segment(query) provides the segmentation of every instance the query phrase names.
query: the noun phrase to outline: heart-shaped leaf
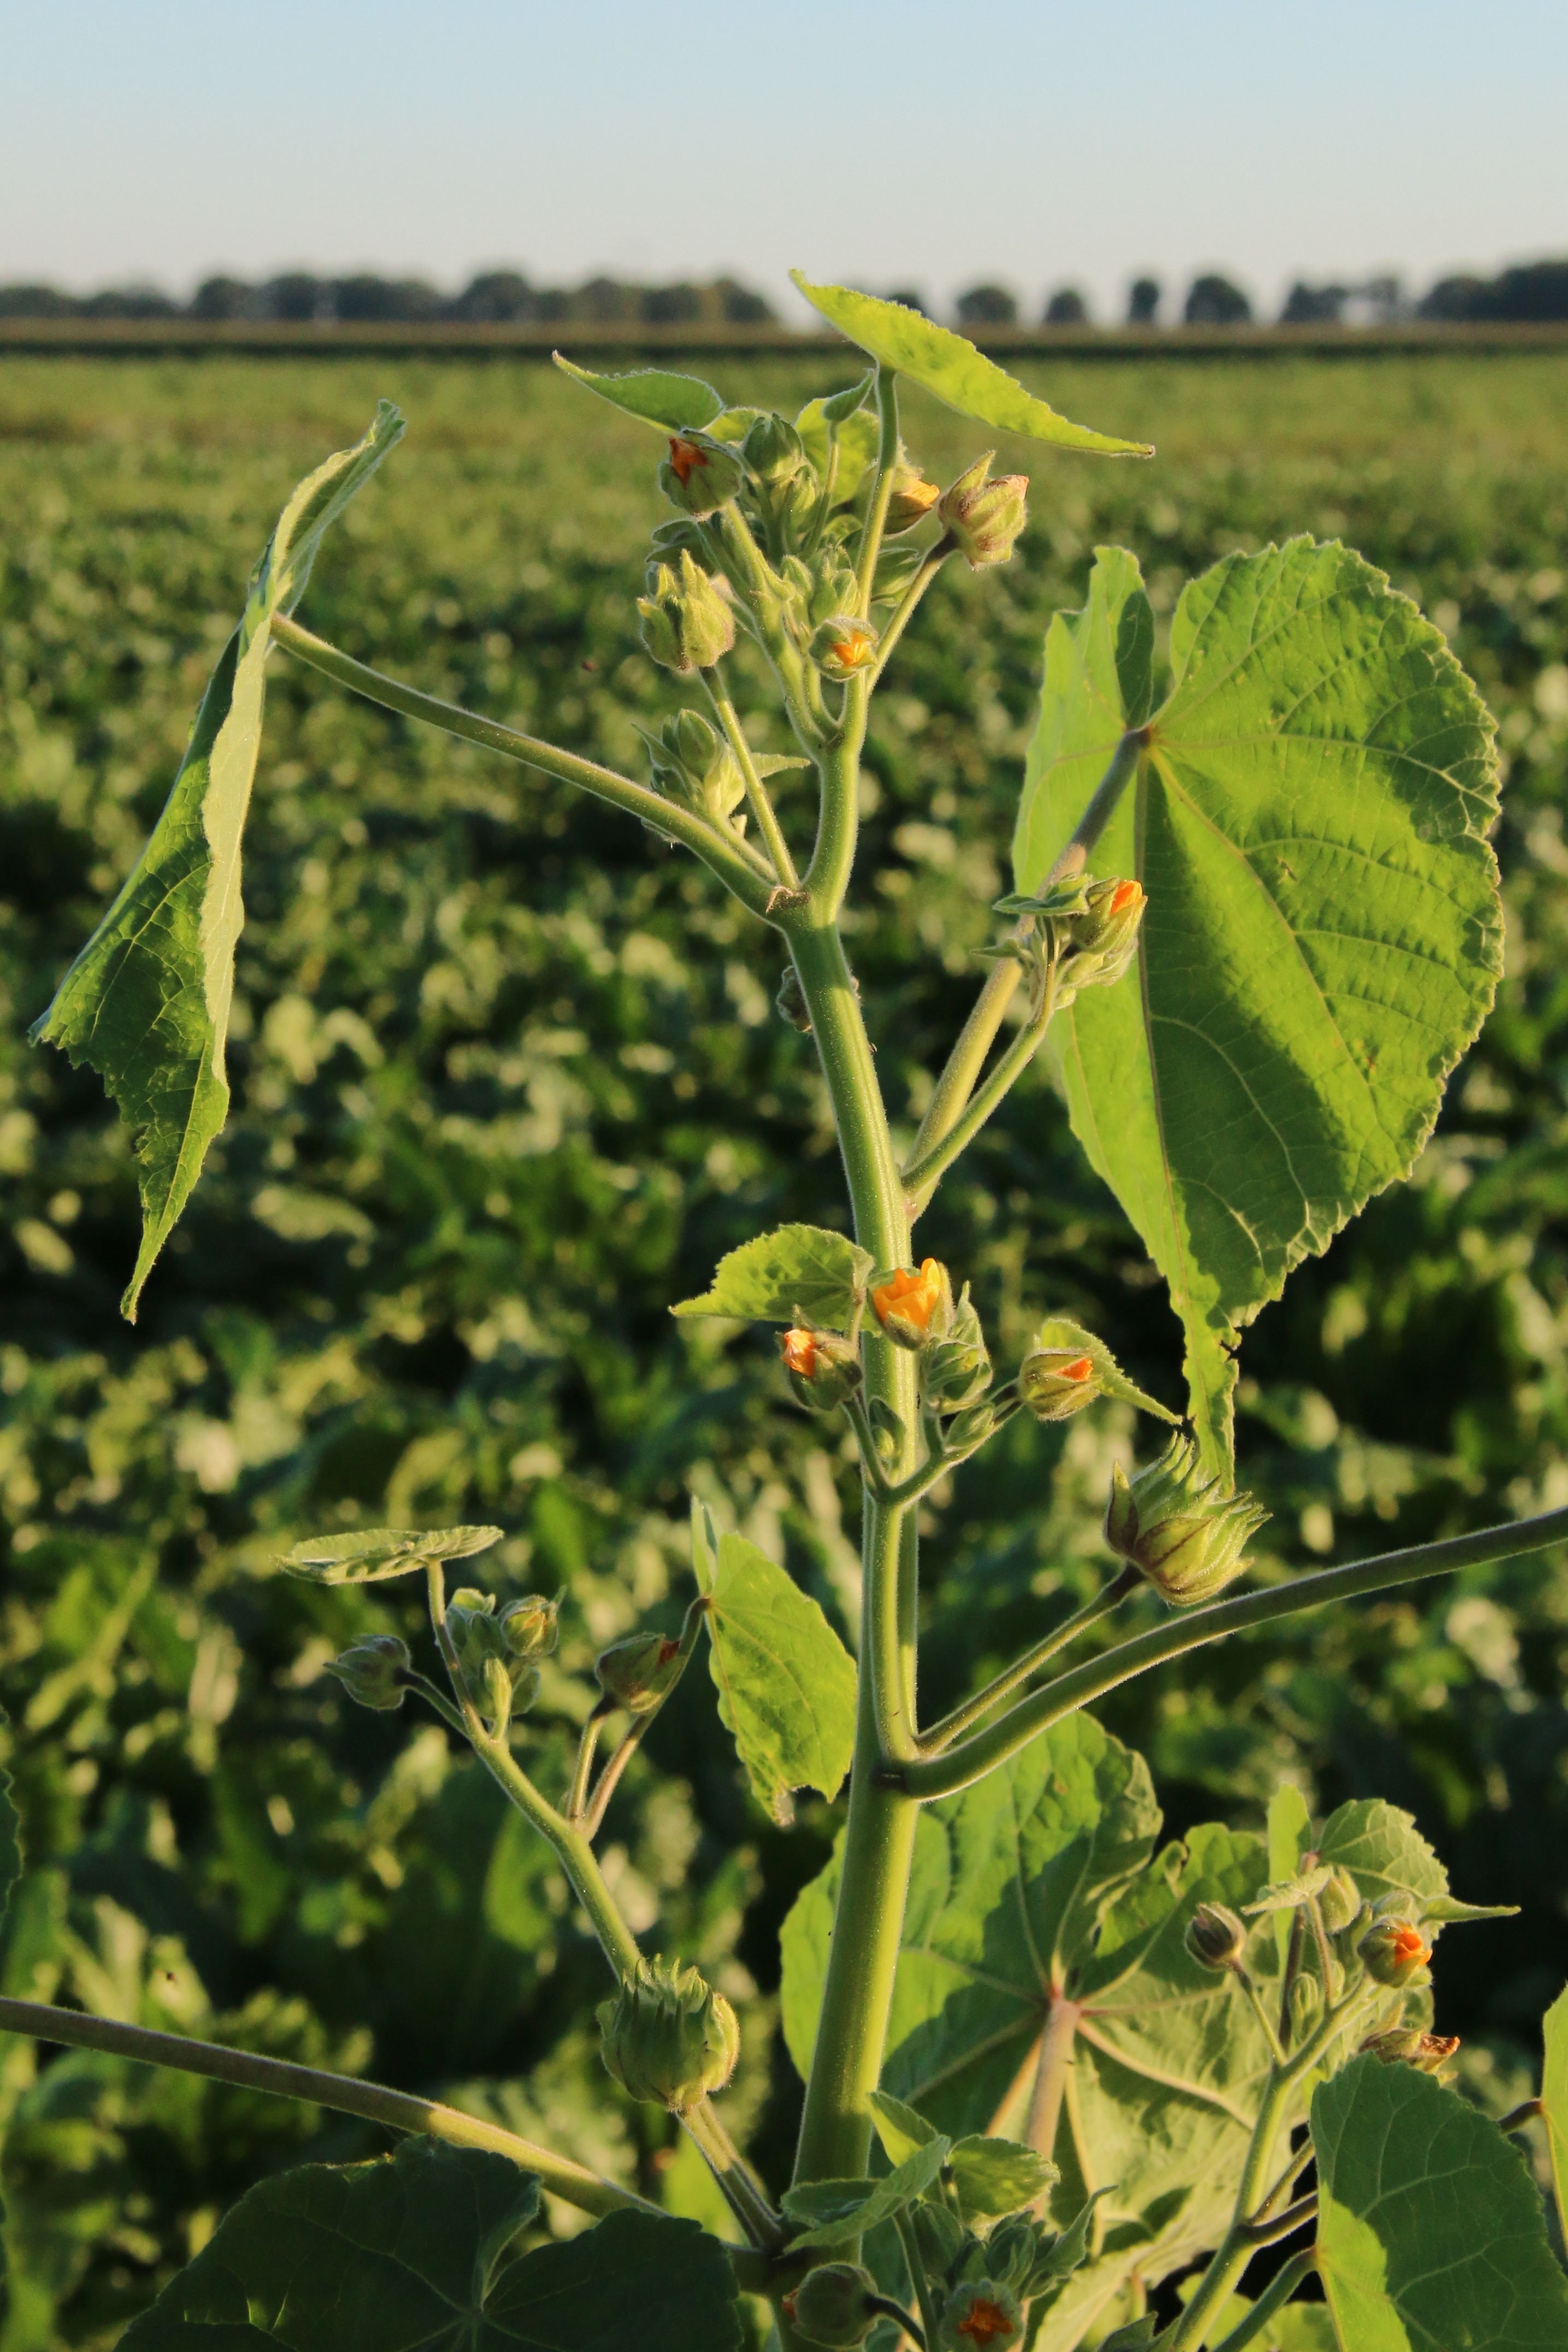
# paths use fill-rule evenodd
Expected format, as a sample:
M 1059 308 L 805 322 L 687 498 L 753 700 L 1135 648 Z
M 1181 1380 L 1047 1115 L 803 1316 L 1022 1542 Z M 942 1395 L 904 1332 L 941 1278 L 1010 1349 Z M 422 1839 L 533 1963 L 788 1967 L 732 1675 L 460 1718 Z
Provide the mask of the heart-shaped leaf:
M 728 1253 L 720 1262 L 710 1292 L 675 1305 L 671 1310 L 676 1317 L 716 1316 L 789 1323 L 801 1314 L 812 1324 L 844 1332 L 862 1306 L 873 1264 L 871 1255 L 840 1233 L 798 1223 L 782 1226 Z

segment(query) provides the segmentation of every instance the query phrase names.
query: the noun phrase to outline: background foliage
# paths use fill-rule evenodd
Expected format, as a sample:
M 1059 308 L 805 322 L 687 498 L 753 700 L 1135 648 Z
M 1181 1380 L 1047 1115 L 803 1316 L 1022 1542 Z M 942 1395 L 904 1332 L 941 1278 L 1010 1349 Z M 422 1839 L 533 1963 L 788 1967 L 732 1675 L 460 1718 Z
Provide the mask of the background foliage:
M 699 872 L 622 820 L 274 662 L 231 1045 L 235 1116 L 130 1332 L 114 1312 L 138 1231 L 129 1152 L 93 1078 L 22 1040 L 162 803 L 195 701 L 282 495 L 387 394 L 409 411 L 410 441 L 340 529 L 302 615 L 354 654 L 633 772 L 670 687 L 639 651 L 633 602 L 656 499 L 646 434 L 541 370 L 507 366 L 9 363 L 0 377 L 0 1160 L 13 1205 L 0 1313 L 0 1498 L 6 1550 L 0 1685 L 32 1868 L 4 1947 L 3 1986 L 454 2094 L 696 2212 L 704 2191 L 661 2116 L 625 2102 L 600 2068 L 591 2023 L 603 1968 L 545 1851 L 434 1726 L 342 1703 L 323 1663 L 358 1630 L 419 1631 L 397 1591 L 311 1591 L 269 1573 L 296 1536 L 339 1524 L 496 1519 L 507 1585 L 570 1586 L 561 1657 L 571 1667 L 645 1613 L 674 1626 L 688 1587 L 687 1493 L 773 1553 L 852 1630 L 857 1595 L 852 1467 L 788 1402 L 768 1334 L 668 1318 L 736 1242 L 786 1218 L 841 1222 L 840 1173 L 810 1045 L 772 1014 L 777 957 Z M 1381 1199 L 1247 1339 L 1239 1432 L 1243 1475 L 1272 1505 L 1266 1575 L 1568 1501 L 1568 467 L 1562 361 L 1511 360 L 1053 368 L 1038 386 L 1060 408 L 1161 445 L 1152 468 L 1028 453 L 1033 520 L 1016 562 L 985 580 L 943 575 L 875 707 L 854 954 L 891 1108 L 911 1130 L 969 992 L 1003 873 L 1046 619 L 1080 600 L 1097 540 L 1137 549 L 1162 622 L 1183 579 L 1223 552 L 1303 529 L 1359 545 L 1447 629 L 1503 721 L 1509 980 L 1411 1187 Z M 1103 1719 L 1148 1755 L 1171 1831 L 1218 1813 L 1248 1829 L 1281 1775 L 1322 1808 L 1372 1791 L 1412 1807 L 1469 1900 L 1522 1900 L 1525 1915 L 1444 1948 L 1437 2023 L 1469 2036 L 1469 2086 L 1500 2108 L 1537 2063 L 1537 2021 L 1568 1970 L 1568 1916 L 1553 1864 L 1568 1832 L 1568 1567 L 1532 1560 L 1279 1629 L 1116 1696 Z M 371 2133 L 225 2088 L 0 2046 L 12 2266 L 4 2350 L 110 2341 L 249 2179 L 279 2165 L 372 2151 Z M 748 1797 L 700 1677 L 662 1719 L 610 1820 L 611 1869 L 633 1924 L 747 2004 L 747 2048 L 729 2114 L 777 2172 L 799 2095 L 773 2018 L 779 1919 L 829 1852 L 834 1814 L 812 1799 L 786 1833 Z M 1082 1165 L 1043 1069 L 1020 1087 L 929 1213 L 921 1241 L 970 1279 L 1005 1364 L 1045 1310 L 1082 1315 L 1156 1395 L 1179 1400 L 1179 1330 L 1119 1213 Z M 928 1508 L 927 1675 L 938 1704 L 1092 1586 L 1109 1461 L 1133 1454 L 1132 1423 L 1104 1407 L 1060 1432 L 1017 1426 Z M 967 428 L 911 394 L 905 431 L 939 477 L 974 453 Z M 545 1779 L 562 1780 L 579 1699 L 557 1674 L 534 1719 Z M 725 373 L 728 396 L 795 404 L 820 386 L 781 364 Z

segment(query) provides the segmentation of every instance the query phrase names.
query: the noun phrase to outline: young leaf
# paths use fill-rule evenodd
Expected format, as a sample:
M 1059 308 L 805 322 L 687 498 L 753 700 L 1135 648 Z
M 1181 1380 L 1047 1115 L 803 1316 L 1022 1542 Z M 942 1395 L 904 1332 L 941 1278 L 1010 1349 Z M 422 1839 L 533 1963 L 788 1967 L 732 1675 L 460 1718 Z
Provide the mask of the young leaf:
M 1367 563 L 1338 545 L 1300 541 L 1226 560 L 1184 591 L 1172 625 L 1172 690 L 1151 720 L 1147 750 L 1093 854 L 1097 873 L 1136 877 L 1148 895 L 1136 967 L 1119 986 L 1083 991 L 1053 1030 L 1075 1130 L 1164 1273 L 1185 1332 L 1191 1415 L 1208 1466 L 1230 1477 L 1235 1349 L 1242 1328 L 1375 1193 L 1407 1172 L 1431 1130 L 1446 1078 L 1490 1009 L 1501 961 L 1497 865 L 1485 835 L 1498 811 L 1492 721 L 1439 634 Z M 1071 835 L 1137 708 L 1146 604 L 1133 558 L 1102 551 L 1083 611 L 1054 619 L 1013 853 L 1019 890 L 1036 889 Z
M 857 403 L 853 410 L 839 418 L 837 435 L 838 458 L 832 502 L 838 507 L 852 501 L 866 468 L 877 457 L 880 440 L 880 421 L 875 408 L 863 408 Z M 800 412 L 795 421 L 808 457 L 820 474 L 825 474 L 829 454 L 829 425 L 833 420 L 831 411 L 849 395 L 841 394 L 833 401 L 812 400 Z M 875 379 L 868 374 L 861 388 L 862 394 L 872 386 Z
M 1313 2095 L 1311 2122 L 1319 2178 L 1318 2261 L 1325 2293 L 1343 2345 L 1369 2352 L 1542 2352 L 1568 2342 L 1568 2284 L 1549 2249 L 1539 2197 L 1523 2158 L 1493 2123 L 1428 2075 L 1368 2056 L 1354 2060 Z
M 967 2136 L 954 2143 L 947 2166 L 966 2222 L 971 2225 L 1020 2210 L 1032 2204 L 1061 2178 L 1058 2167 L 1030 2147 L 1012 2140 L 988 2136 Z
M 723 2248 L 693 2223 L 622 2210 L 566 2242 L 544 2245 L 508 2263 L 501 2260 L 538 2211 L 538 2182 L 497 2156 L 410 2138 L 388 2159 L 348 2167 L 308 2166 L 265 2179 L 231 2210 L 197 2258 L 172 2280 L 121 2338 L 127 2352 L 197 2352 L 221 2339 L 230 2352 L 339 2352 L 342 2343 L 403 2347 L 403 2352 L 614 2352 L 633 2340 L 641 2352 L 737 2352 L 740 2342 L 733 2274 Z
M 1046 1318 L 1040 1326 L 1034 1344 L 1043 1349 L 1071 1349 L 1090 1357 L 1102 1393 L 1179 1426 L 1181 1417 L 1152 1398 L 1127 1378 L 1104 1343 L 1071 1318 L 1060 1316 Z
M 383 401 L 367 435 L 355 447 L 333 455 L 296 489 L 251 577 L 244 614 L 209 682 L 164 810 L 129 878 L 30 1033 L 97 1071 L 135 1135 L 142 1241 L 120 1310 L 132 1322 L 145 1278 L 195 1186 L 207 1149 L 225 1123 L 229 1097 L 225 1061 L 236 943 L 242 925 L 241 842 L 260 746 L 267 659 L 273 615 L 291 613 L 303 592 L 321 535 L 401 438 L 404 420 Z
M 706 429 L 726 406 L 717 391 L 702 380 L 657 370 L 638 370 L 618 374 L 595 373 L 578 366 L 558 352 L 552 354 L 557 368 L 617 408 L 662 433 L 678 433 L 684 428 Z
M 903 305 L 842 288 L 812 285 L 796 269 L 791 279 L 818 311 L 882 365 L 909 376 L 953 410 L 998 429 L 1087 453 L 1152 457 L 1152 446 L 1100 434 L 1061 417 L 965 340 Z
M 925 2194 L 936 2183 L 951 2149 L 949 2140 L 938 2135 L 880 2180 L 811 2183 L 786 2192 L 782 2201 L 786 2216 L 792 2221 L 806 2221 L 810 2226 L 791 2240 L 791 2251 L 830 2246 L 860 2237 Z
M 869 2095 L 868 2102 L 878 2137 L 890 2162 L 895 2166 L 937 2136 L 934 2127 L 910 2107 L 890 2095 L 880 2091 Z
M 1568 2234 L 1568 1989 L 1564 1990 L 1544 2018 L 1544 2063 L 1542 2089 L 1542 2112 L 1547 2127 L 1550 2157 L 1558 2212 L 1564 2232 Z
M 856 1680 L 853 1664 L 816 1601 L 801 1591 L 789 1574 L 745 1539 L 728 1532 L 719 1538 L 707 1613 L 711 1669 L 719 1695 L 720 1718 L 732 1733 L 754 1793 L 781 1823 L 790 1820 L 789 1791 L 809 1785 L 831 1801 L 837 1796 L 853 1752 Z
M 842 1234 L 804 1224 L 788 1224 L 737 1248 L 721 1260 L 709 1293 L 678 1303 L 671 1310 L 676 1317 L 714 1316 L 790 1323 L 800 1314 L 815 1325 L 844 1332 L 862 1302 L 873 1262 L 870 1255 Z
M 1381 1800 L 1357 1800 L 1341 1806 L 1325 1822 L 1318 1850 L 1321 1863 L 1346 1867 L 1356 1881 L 1364 1898 L 1371 1903 L 1396 1890 L 1435 1903 L 1448 1895 L 1447 1872 L 1408 1813 Z
M 464 1526 L 433 1530 L 371 1528 L 335 1537 L 308 1538 L 298 1543 L 276 1563 L 287 1572 L 328 1586 L 378 1581 L 413 1573 L 432 1561 L 465 1559 L 485 1551 L 502 1538 L 503 1529 L 488 1526 Z

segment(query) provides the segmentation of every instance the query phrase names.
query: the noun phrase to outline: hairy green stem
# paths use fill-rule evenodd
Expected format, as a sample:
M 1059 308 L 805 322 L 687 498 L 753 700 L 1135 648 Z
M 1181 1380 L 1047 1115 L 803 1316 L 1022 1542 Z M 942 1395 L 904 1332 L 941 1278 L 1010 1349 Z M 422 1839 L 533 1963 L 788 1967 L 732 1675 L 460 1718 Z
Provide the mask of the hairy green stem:
M 849 885 L 858 836 L 860 755 L 865 737 L 870 691 L 864 674 L 851 680 L 844 688 L 842 716 L 837 734 L 820 756 L 821 799 L 817 835 L 805 885 L 810 894 L 813 920 L 820 925 L 835 924 Z
M 582 1823 L 586 1813 L 593 1760 L 608 1711 L 604 1700 L 601 1699 L 592 1708 L 582 1727 L 572 1782 L 566 1810 L 566 1818 L 573 1823 Z
M 1263 2033 L 1272 2058 L 1277 2065 L 1284 2067 L 1287 2063 L 1286 2054 L 1254 1980 L 1245 1968 L 1239 1965 L 1234 1969 L 1235 1976 Z
M 280 614 L 269 624 L 273 641 L 329 677 L 376 703 L 564 781 L 643 820 L 659 833 L 691 848 L 751 911 L 766 918 L 773 877 L 746 846 L 695 813 L 613 771 L 392 680 L 312 635 Z
M 754 756 L 732 702 L 716 669 L 701 673 L 711 702 L 742 773 L 751 811 L 765 843 L 779 883 L 791 892 L 799 887 L 798 874 L 766 785 L 756 766 Z
M 1280 2242 L 1315 2218 L 1318 2209 L 1317 2194 L 1313 2190 L 1296 2201 L 1276 2217 L 1239 2225 L 1239 2233 L 1250 2247 L 1258 2248 Z
M 1305 2249 L 1284 2264 L 1238 2326 L 1215 2348 L 1215 2352 L 1245 2352 L 1245 2347 L 1256 2341 L 1301 2284 L 1318 2265 L 1315 2249 Z
M 918 1746 L 922 1755 L 938 1755 L 1007 1698 L 1044 1664 L 1094 1623 L 1113 1611 L 1143 1583 L 1139 1571 L 1130 1565 L 1106 1582 L 1095 1597 L 1074 1612 L 983 1689 L 919 1736 Z
M 1032 1060 L 1048 1030 L 1056 1007 L 1056 966 L 1053 959 L 1045 980 L 1039 1006 L 1025 1022 L 991 1072 L 943 1137 L 919 1160 L 909 1162 L 903 1174 L 913 1219 L 924 1212 L 943 1175 L 992 1115 Z
M 952 1793 L 979 1779 L 1061 1718 L 1087 1706 L 1128 1680 L 1204 1645 L 1288 1616 L 1477 1565 L 1531 1554 L 1568 1539 L 1568 1507 L 1527 1519 L 1294 1578 L 1276 1587 L 1175 1614 L 1166 1622 L 1061 1676 L 1021 1703 L 988 1730 L 940 1758 L 905 1767 L 903 1781 L 911 1793 L 924 1800 Z
M 869 673 L 869 682 L 873 690 L 881 678 L 889 659 L 923 598 L 946 560 L 954 551 L 955 542 L 946 537 L 932 546 L 880 635 L 875 660 Z
M 862 530 L 857 560 L 857 611 L 862 619 L 869 614 L 874 583 L 874 575 L 898 462 L 899 438 L 896 377 L 894 372 L 878 363 L 876 389 L 880 427 L 877 478 Z
M 915 2293 L 923 2324 L 925 2342 L 933 2347 L 937 2342 L 942 2315 L 931 2289 L 921 2257 L 912 2216 L 908 2209 L 902 2209 L 894 2217 L 894 2223 Z

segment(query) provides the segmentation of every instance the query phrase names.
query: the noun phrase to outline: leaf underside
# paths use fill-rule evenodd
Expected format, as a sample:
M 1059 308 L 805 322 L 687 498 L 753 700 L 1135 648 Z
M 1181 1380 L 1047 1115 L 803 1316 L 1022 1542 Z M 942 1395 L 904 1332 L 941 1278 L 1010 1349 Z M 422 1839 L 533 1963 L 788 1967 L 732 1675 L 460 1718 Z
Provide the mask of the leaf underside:
M 146 1277 L 191 1195 L 210 1144 L 224 1126 L 229 1099 L 225 1061 L 236 944 L 243 923 L 241 843 L 260 747 L 266 663 L 274 615 L 291 612 L 303 593 L 321 535 L 401 438 L 404 421 L 383 401 L 367 435 L 354 448 L 333 455 L 294 491 L 251 578 L 244 613 L 208 684 L 168 801 L 130 877 L 30 1034 L 34 1042 L 50 1042 L 97 1071 L 133 1133 L 143 1223 L 140 1252 L 120 1309 L 132 1322 Z
M 800 1589 L 789 1573 L 741 1537 L 727 1532 L 718 1539 L 711 1580 L 698 1573 L 709 1600 L 710 1666 L 718 1695 L 720 1718 L 731 1732 L 755 1795 L 781 1823 L 791 1819 L 790 1790 L 812 1787 L 831 1801 L 836 1797 L 852 1759 L 856 1687 L 855 1665 L 816 1601 Z
M 1374 1194 L 1408 1171 L 1433 1127 L 1446 1079 L 1490 1010 L 1502 962 L 1497 866 L 1486 836 L 1499 809 L 1492 721 L 1439 634 L 1360 556 L 1305 539 L 1223 562 L 1185 589 L 1172 623 L 1172 690 L 1151 721 L 1149 749 L 1092 856 L 1097 873 L 1137 877 L 1149 895 L 1135 965 L 1115 987 L 1083 991 L 1051 1033 L 1075 1130 L 1162 1270 L 1186 1335 L 1190 1410 L 1207 1466 L 1229 1479 L 1238 1336 L 1306 1255 L 1319 1254 Z M 1153 620 L 1134 559 L 1121 550 L 1099 550 L 1084 610 L 1054 619 L 1013 852 L 1019 890 L 1037 889 L 1078 823 L 1126 727 L 1140 723 L 1148 699 Z
M 1155 454 L 1148 445 L 1110 436 L 1070 422 L 1030 393 L 965 339 L 903 305 L 844 288 L 813 285 L 796 269 L 790 276 L 800 292 L 825 319 L 881 364 L 912 379 L 958 413 L 1001 430 L 1085 453 L 1147 457 Z
M 1521 2154 L 1490 2120 L 1431 2077 L 1369 2056 L 1356 2059 L 1314 2094 L 1311 2125 L 1321 2185 L 1317 2254 L 1325 2293 L 1344 2352 L 1548 2352 L 1568 2344 L 1568 2285 L 1549 2248 L 1538 2194 Z
M 576 2237 L 504 2261 L 507 2248 L 538 2212 L 538 2182 L 499 2156 L 409 2139 L 392 2159 L 350 2167 L 308 2166 L 263 2180 L 227 2215 L 207 2245 L 125 2333 L 124 2352 L 256 2352 L 275 2345 L 294 2352 L 340 2352 L 344 2345 L 375 2352 L 618 2352 L 632 2342 L 643 2352 L 738 2352 L 733 2276 L 724 2249 L 692 2222 L 620 2211 Z
M 383 1580 L 419 1571 L 429 1562 L 465 1559 L 485 1551 L 502 1538 L 504 1530 L 495 1526 L 478 1525 L 424 1530 L 371 1528 L 336 1537 L 304 1538 L 277 1563 L 288 1573 L 328 1586 Z
M 862 1303 L 873 1263 L 870 1254 L 839 1233 L 795 1223 L 757 1238 L 730 1252 L 720 1261 L 709 1293 L 674 1305 L 671 1312 L 680 1318 L 713 1316 L 789 1323 L 803 1315 L 810 1324 L 843 1332 Z

